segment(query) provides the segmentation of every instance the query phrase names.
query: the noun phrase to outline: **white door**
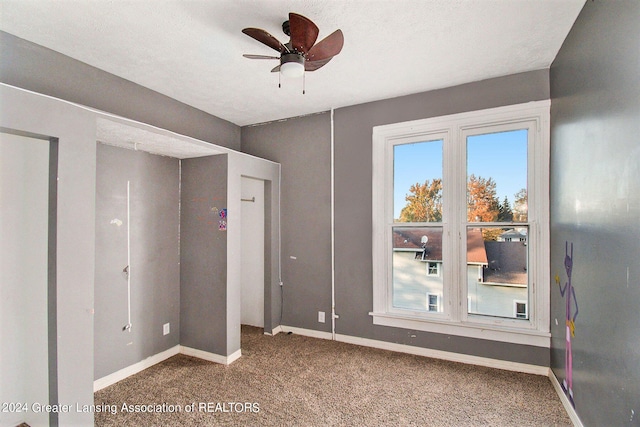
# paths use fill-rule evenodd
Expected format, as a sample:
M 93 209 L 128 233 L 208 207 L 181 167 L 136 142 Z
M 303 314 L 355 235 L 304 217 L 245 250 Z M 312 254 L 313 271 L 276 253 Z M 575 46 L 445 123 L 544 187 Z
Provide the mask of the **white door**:
M 264 327 L 264 257 L 265 253 L 264 240 L 264 224 L 265 220 L 264 213 L 265 206 L 264 199 L 264 180 L 242 177 L 241 186 L 241 205 L 242 243 L 241 252 L 242 262 L 241 285 L 241 324 L 259 327 Z

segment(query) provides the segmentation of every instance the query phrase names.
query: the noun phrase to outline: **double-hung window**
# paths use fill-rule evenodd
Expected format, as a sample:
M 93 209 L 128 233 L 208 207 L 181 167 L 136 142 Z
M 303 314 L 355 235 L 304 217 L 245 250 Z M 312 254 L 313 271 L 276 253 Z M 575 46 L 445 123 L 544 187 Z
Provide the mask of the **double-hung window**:
M 373 310 L 371 314 L 375 324 L 549 347 L 548 199 L 549 101 L 530 103 L 377 127 L 373 128 Z

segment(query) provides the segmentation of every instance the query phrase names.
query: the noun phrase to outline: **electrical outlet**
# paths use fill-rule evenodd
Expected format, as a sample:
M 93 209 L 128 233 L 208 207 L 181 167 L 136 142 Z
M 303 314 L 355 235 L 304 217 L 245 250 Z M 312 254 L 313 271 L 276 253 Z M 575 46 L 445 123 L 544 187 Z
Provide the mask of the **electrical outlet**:
M 321 323 L 325 323 L 325 312 L 321 311 L 319 311 L 318 314 L 318 322 Z
M 163 325 L 163 335 L 168 335 L 170 332 L 170 323 L 167 323 Z

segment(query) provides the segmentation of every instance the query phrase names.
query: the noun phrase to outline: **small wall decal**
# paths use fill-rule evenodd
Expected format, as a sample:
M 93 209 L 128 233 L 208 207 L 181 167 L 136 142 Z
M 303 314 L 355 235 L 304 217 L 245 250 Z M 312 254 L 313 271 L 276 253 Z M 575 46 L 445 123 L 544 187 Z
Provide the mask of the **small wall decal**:
M 115 218 L 110 221 L 110 224 L 113 224 L 119 227 L 122 226 L 123 222 L 123 221 L 117 218 Z
M 218 229 L 220 231 L 226 231 L 227 229 L 227 208 L 223 208 L 219 210 L 219 214 L 218 214 L 220 218 Z
M 562 382 L 562 388 L 573 406 L 575 407 L 573 390 L 572 359 L 572 346 L 571 342 L 573 337 L 575 337 L 575 321 L 578 315 L 578 306 L 574 287 L 572 283 L 573 255 L 573 243 L 569 246 L 569 242 L 565 241 L 565 253 L 564 264 L 567 280 L 562 287 L 559 275 L 555 275 L 555 280 L 558 285 L 562 298 L 566 295 L 565 316 L 565 334 L 566 338 L 565 357 L 565 378 Z M 575 306 L 575 312 L 572 311 Z

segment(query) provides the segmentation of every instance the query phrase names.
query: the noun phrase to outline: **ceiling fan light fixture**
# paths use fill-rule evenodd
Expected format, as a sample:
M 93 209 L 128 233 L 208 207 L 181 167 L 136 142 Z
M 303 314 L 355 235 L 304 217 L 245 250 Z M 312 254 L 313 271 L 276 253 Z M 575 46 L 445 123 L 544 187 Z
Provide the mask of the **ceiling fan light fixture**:
M 301 77 L 304 73 L 305 69 L 304 63 L 305 59 L 303 55 L 296 53 L 290 53 L 288 54 L 283 54 L 281 58 L 281 62 L 280 71 L 282 75 L 288 78 L 297 78 Z

